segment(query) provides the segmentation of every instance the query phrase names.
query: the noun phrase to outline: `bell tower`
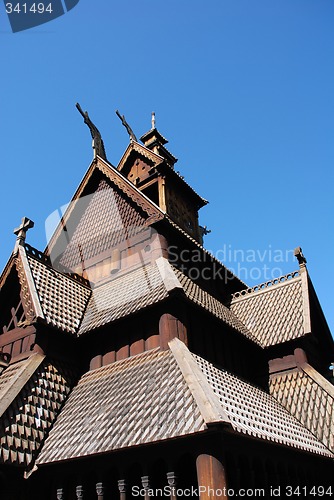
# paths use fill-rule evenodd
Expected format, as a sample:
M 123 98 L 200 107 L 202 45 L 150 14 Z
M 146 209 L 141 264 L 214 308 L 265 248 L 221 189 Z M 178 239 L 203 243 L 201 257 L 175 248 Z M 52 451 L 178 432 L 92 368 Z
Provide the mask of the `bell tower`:
M 152 126 L 150 130 L 141 136 L 140 140 L 144 146 L 132 140 L 118 167 L 120 171 L 163 211 L 167 213 L 170 218 L 197 241 L 202 243 L 202 234 L 198 219 L 198 210 L 209 202 L 198 195 L 193 189 L 175 169 L 176 158 L 166 147 L 168 140 L 157 130 L 155 122 L 155 114 L 152 112 Z

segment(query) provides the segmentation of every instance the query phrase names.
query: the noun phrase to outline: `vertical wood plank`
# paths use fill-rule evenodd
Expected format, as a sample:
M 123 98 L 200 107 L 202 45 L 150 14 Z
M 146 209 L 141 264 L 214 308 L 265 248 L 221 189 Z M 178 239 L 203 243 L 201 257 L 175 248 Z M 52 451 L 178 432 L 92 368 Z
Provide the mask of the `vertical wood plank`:
M 168 342 L 174 338 L 178 338 L 186 344 L 187 344 L 187 330 L 185 326 L 181 321 L 171 314 L 165 313 L 160 317 L 159 325 L 160 348 L 164 350 L 168 349 Z
M 227 485 L 225 469 L 223 465 L 218 459 L 211 455 L 206 454 L 202 454 L 197 457 L 196 464 L 198 483 L 200 495 L 200 500 L 211 500 L 218 499 L 228 500 L 227 491 Z

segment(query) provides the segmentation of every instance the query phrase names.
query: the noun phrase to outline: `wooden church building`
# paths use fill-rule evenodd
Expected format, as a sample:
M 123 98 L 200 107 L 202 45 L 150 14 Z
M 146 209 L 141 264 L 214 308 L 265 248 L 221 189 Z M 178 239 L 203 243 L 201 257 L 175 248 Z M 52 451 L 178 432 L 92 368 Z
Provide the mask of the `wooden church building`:
M 107 160 L 101 135 L 89 117 L 77 106 L 93 137 L 94 158 L 44 252 L 31 247 L 25 239 L 34 222 L 24 217 L 16 231 L 16 244 L 0 279 L 0 498 L 6 500 L 171 498 L 225 499 L 240 496 L 279 497 L 333 498 L 334 456 L 334 389 L 329 368 L 334 359 L 333 340 L 311 281 L 301 249 L 295 249 L 297 270 L 251 289 L 203 247 L 204 228 L 199 225 L 198 211 L 207 203 L 174 168 L 176 160 L 152 119 L 152 128 L 138 140 L 123 116 L 119 115 L 130 136 L 128 147 L 116 167 Z

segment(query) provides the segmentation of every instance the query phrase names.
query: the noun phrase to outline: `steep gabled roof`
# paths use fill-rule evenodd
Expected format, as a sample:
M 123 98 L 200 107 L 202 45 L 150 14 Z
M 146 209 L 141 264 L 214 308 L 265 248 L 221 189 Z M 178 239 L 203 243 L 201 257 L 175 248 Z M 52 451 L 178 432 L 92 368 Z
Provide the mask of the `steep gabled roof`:
M 334 453 L 334 386 L 330 383 L 308 363 L 305 362 L 292 369 L 271 374 L 270 379 L 270 394 L 281 404 L 298 420 L 308 429 L 329 449 Z
M 310 323 L 307 288 L 307 279 L 306 274 L 297 271 L 251 288 L 249 288 L 233 294 L 230 308 L 246 327 L 257 339 L 263 347 L 274 345 L 289 341 L 303 336 L 310 332 Z
M 55 421 L 60 410 L 75 381 L 75 375 L 72 368 L 68 368 L 65 364 L 48 360 L 45 356 L 35 353 L 25 360 L 10 365 L 0 376 L 1 406 L 0 429 L 0 464 L 10 464 L 26 468 L 32 465 L 48 432 Z
M 102 174 L 101 178 L 106 178 L 109 182 L 120 190 L 126 198 L 132 201 L 145 216 L 148 225 L 158 220 L 163 219 L 164 213 L 148 198 L 142 193 L 116 169 L 108 162 L 97 156 L 91 164 L 73 197 L 64 215 L 62 220 L 55 231 L 46 249 L 46 254 L 50 255 L 53 249 L 67 224 L 70 217 L 75 211 L 77 202 L 81 197 L 91 193 L 91 188 L 93 176 L 97 173 Z
M 333 454 L 306 428 L 288 411 L 266 392 L 240 379 L 235 375 L 224 370 L 218 368 L 199 356 L 193 355 L 207 379 L 213 391 L 219 400 L 227 415 L 235 431 L 265 440 L 277 443 L 334 458 Z
M 265 392 L 214 366 L 202 358 L 192 355 L 180 340 L 175 339 L 170 342 L 170 350 L 164 351 L 153 350 L 103 367 L 86 373 L 75 387 L 48 438 L 37 462 L 39 465 L 58 461 L 62 461 L 197 433 L 205 431 L 211 424 L 222 424 L 232 431 L 276 443 L 329 457 L 334 456 L 284 408 Z
M 149 198 L 109 163 L 101 158 L 97 157 L 90 166 L 73 197 L 63 217 L 63 219 L 55 231 L 45 251 L 46 255 L 50 255 L 58 240 L 60 239 L 69 219 L 74 211 L 77 201 L 88 192 L 90 192 L 89 187 L 94 173 L 99 172 L 112 183 L 119 188 L 121 192 L 135 203 L 140 210 L 144 213 L 146 218 L 145 225 L 148 226 L 159 221 L 163 221 L 183 238 L 202 252 L 205 257 L 210 259 L 214 262 L 226 272 L 226 279 L 231 285 L 232 281 L 237 284 L 236 289 L 246 288 L 246 285 L 235 275 L 230 271 L 212 254 L 208 251 L 177 224 Z M 146 154 L 155 158 L 160 157 L 140 144 L 132 142 L 128 147 L 127 152 L 132 148 L 145 148 Z
M 177 363 L 169 351 L 158 351 L 154 350 L 86 373 L 79 381 L 46 443 L 38 460 L 38 464 L 70 459 L 147 443 L 189 434 L 203 430 L 205 423 L 188 387 L 177 367 Z
M 81 321 L 91 293 L 90 289 L 82 278 L 75 275 L 69 276 L 54 269 L 46 256 L 26 245 L 27 246 L 19 246 L 19 251 L 16 262 L 22 293 L 22 297 L 23 305 L 27 319 L 31 322 L 40 320 L 61 330 L 72 333 L 76 333 Z
M 0 376 L 0 418 L 10 405 L 33 374 L 45 357 L 37 353 L 33 353 L 28 358 L 16 363 L 11 364 Z

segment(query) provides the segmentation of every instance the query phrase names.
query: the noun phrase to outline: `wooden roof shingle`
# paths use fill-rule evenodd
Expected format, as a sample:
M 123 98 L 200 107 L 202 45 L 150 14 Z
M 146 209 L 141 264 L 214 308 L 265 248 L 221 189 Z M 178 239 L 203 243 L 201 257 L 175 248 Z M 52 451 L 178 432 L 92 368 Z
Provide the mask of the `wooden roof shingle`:
M 13 464 L 27 468 L 35 459 L 43 443 L 75 381 L 75 373 L 63 363 L 51 361 L 38 354 L 33 354 L 27 359 L 9 366 L 0 377 L 0 382 L 5 381 L 2 385 L 2 394 L 5 390 L 7 394 L 14 389 L 14 396 L 6 407 L 0 419 L 0 464 Z
M 234 294 L 231 303 L 230 308 L 233 312 L 263 347 L 279 344 L 294 339 L 301 337 L 308 332 L 305 326 L 305 318 L 302 275 L 301 277 L 298 271 L 258 286 L 251 289 L 247 289 Z
M 79 277 L 76 279 L 57 270 L 47 261 L 38 257 L 37 253 L 28 247 L 21 246 L 19 250 L 19 255 L 17 259 L 17 264 L 19 271 L 21 286 L 24 291 L 24 297 L 23 304 L 27 309 L 27 303 L 34 312 L 30 312 L 30 317 L 34 316 L 59 329 L 65 331 L 75 334 L 81 322 L 89 298 L 91 294 L 91 290 Z
M 180 340 L 172 339 L 169 351 L 152 350 L 86 373 L 75 387 L 48 438 L 37 462 L 41 464 L 67 460 L 202 432 L 212 423 L 222 423 L 230 427 L 232 431 L 276 443 L 333 458 L 329 450 L 307 429 L 270 395 L 224 370 L 219 369 L 204 359 L 192 354 Z
M 279 402 L 297 419 L 334 453 L 334 387 L 308 363 L 305 363 L 293 370 L 276 373 L 270 376 L 270 394 Z
M 116 276 L 108 282 L 93 289 L 82 323 L 79 329 L 78 334 L 80 335 L 121 318 L 127 316 L 165 299 L 168 297 L 168 293 L 157 266 L 155 263 L 142 266 L 118 277 Z

